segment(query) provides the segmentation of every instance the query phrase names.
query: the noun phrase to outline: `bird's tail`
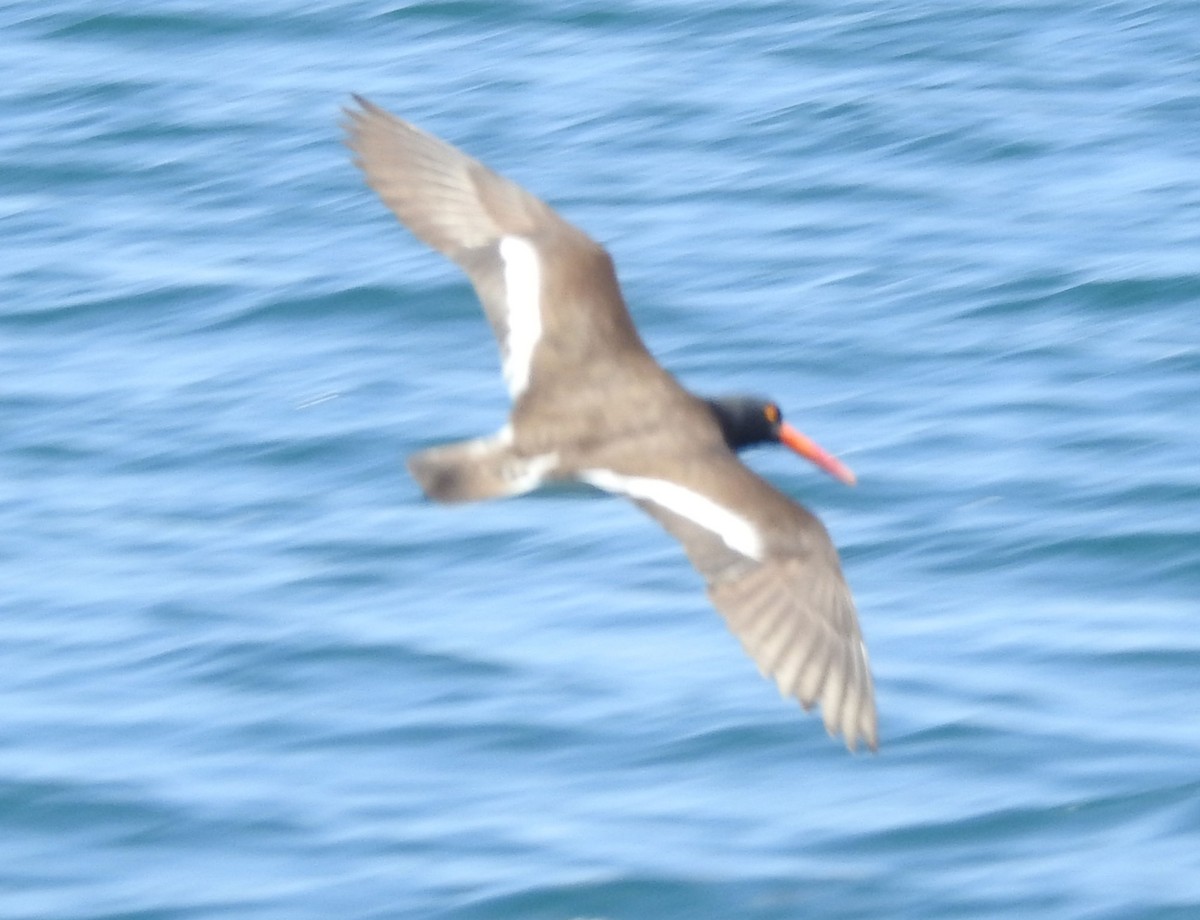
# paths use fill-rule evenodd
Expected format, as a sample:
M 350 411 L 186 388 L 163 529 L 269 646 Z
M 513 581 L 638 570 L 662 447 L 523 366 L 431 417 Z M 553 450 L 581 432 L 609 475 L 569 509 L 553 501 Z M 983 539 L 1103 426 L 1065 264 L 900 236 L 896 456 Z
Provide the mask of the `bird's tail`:
M 409 456 L 407 463 L 409 471 L 427 497 L 438 502 L 453 503 L 486 500 L 524 493 L 536 488 L 551 474 L 557 461 L 557 455 L 521 456 L 514 452 L 509 438 L 500 435 L 441 445 Z

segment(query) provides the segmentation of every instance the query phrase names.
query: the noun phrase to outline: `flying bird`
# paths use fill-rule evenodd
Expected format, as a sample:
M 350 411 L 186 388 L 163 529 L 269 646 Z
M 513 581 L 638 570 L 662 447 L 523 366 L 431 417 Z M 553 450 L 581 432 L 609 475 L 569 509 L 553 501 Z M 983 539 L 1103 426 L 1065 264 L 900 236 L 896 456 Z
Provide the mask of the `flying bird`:
M 512 407 L 508 422 L 493 435 L 427 449 L 408 458 L 408 469 L 427 497 L 439 502 L 466 502 L 518 495 L 553 481 L 582 482 L 633 501 L 677 539 L 706 583 L 708 596 L 761 672 L 808 709 L 819 703 L 828 733 L 841 733 L 852 751 L 860 741 L 875 750 L 878 737 L 872 678 L 853 600 L 829 534 L 815 516 L 741 463 L 737 450 L 762 443 L 781 443 L 849 485 L 855 477 L 845 465 L 783 420 L 778 403 L 755 397 L 702 398 L 688 392 L 649 353 L 631 320 L 608 252 L 538 198 L 442 140 L 355 95 L 356 107 L 345 109 L 347 142 L 372 189 L 413 235 L 457 264 L 471 280 L 497 340 Z

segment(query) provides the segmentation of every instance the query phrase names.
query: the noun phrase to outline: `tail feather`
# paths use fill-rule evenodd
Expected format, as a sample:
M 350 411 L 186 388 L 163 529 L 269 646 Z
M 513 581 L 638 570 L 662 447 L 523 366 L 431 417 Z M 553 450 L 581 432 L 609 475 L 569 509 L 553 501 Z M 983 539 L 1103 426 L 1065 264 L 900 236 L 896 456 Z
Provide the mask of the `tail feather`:
M 409 471 L 427 497 L 442 504 L 486 500 L 524 493 L 538 487 L 551 472 L 557 461 L 557 454 L 522 457 L 513 451 L 508 438 L 493 436 L 438 446 L 409 456 L 407 463 Z

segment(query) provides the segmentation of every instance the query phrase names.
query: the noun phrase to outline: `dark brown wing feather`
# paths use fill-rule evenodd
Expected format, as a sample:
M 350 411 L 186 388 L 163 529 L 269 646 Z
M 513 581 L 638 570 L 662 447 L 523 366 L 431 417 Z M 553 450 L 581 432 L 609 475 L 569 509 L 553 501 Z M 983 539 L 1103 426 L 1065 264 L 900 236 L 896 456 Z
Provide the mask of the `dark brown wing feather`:
M 879 743 L 872 677 L 851 593 L 842 574 L 835 547 L 818 519 L 752 472 L 731 454 L 719 461 L 710 453 L 703 465 L 680 463 L 676 469 L 705 471 L 705 477 L 674 477 L 676 481 L 752 522 L 764 537 L 763 558 L 753 559 L 729 547 L 719 534 L 647 500 L 635 502 L 681 542 L 691 562 L 706 580 L 709 597 L 761 672 L 773 679 L 782 694 L 797 698 L 806 709 L 819 703 L 828 733 L 842 734 L 851 750 L 861 741 L 874 750 Z
M 819 701 L 827 730 L 832 734 L 841 733 L 852 750 L 861 738 L 872 750 L 878 746 L 877 727 L 872 684 L 867 655 L 857 623 L 851 595 L 839 570 L 812 565 L 810 560 L 782 557 L 769 559 L 736 578 L 709 583 L 709 596 L 762 672 L 773 678 L 782 693 L 795 697 L 807 708 Z
M 611 259 L 602 247 L 565 220 L 541 200 L 448 143 L 356 96 L 357 109 L 345 109 L 347 141 L 369 184 L 396 216 L 415 236 L 459 265 L 471 279 L 502 350 L 506 352 L 508 309 L 499 243 L 506 236 L 520 236 L 537 248 L 542 275 L 543 355 L 535 355 L 535 369 L 590 360 L 616 360 L 639 353 L 646 354 L 621 296 Z
M 530 237 L 552 227 L 563 233 L 586 237 L 558 216 L 548 205 L 450 144 L 385 111 L 362 97 L 354 97 L 360 109 L 345 109 L 347 143 L 354 152 L 368 182 L 397 217 L 422 241 L 457 262 L 471 251 L 489 246 L 508 233 Z

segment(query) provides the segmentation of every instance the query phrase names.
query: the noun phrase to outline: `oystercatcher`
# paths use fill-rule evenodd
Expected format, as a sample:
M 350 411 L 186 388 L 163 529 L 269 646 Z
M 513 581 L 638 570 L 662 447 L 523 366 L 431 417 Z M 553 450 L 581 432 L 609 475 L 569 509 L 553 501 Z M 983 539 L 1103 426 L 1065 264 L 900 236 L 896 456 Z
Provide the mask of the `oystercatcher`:
M 853 602 L 833 543 L 818 518 L 742 464 L 735 451 L 758 443 L 782 443 L 849 485 L 855 478 L 847 467 L 783 420 L 776 402 L 753 397 L 700 398 L 685 390 L 648 352 L 633 325 L 607 251 L 532 194 L 441 140 L 355 95 L 356 107 L 346 109 L 347 142 L 372 189 L 416 237 L 454 262 L 470 277 L 498 341 L 512 406 L 509 422 L 494 435 L 428 449 L 409 457 L 408 468 L 426 495 L 437 502 L 464 502 L 519 495 L 550 481 L 578 481 L 630 499 L 675 537 L 706 582 L 709 598 L 762 672 L 807 709 L 819 703 L 828 733 L 841 733 L 852 751 L 860 740 L 875 750 L 878 740 L 872 677 Z

